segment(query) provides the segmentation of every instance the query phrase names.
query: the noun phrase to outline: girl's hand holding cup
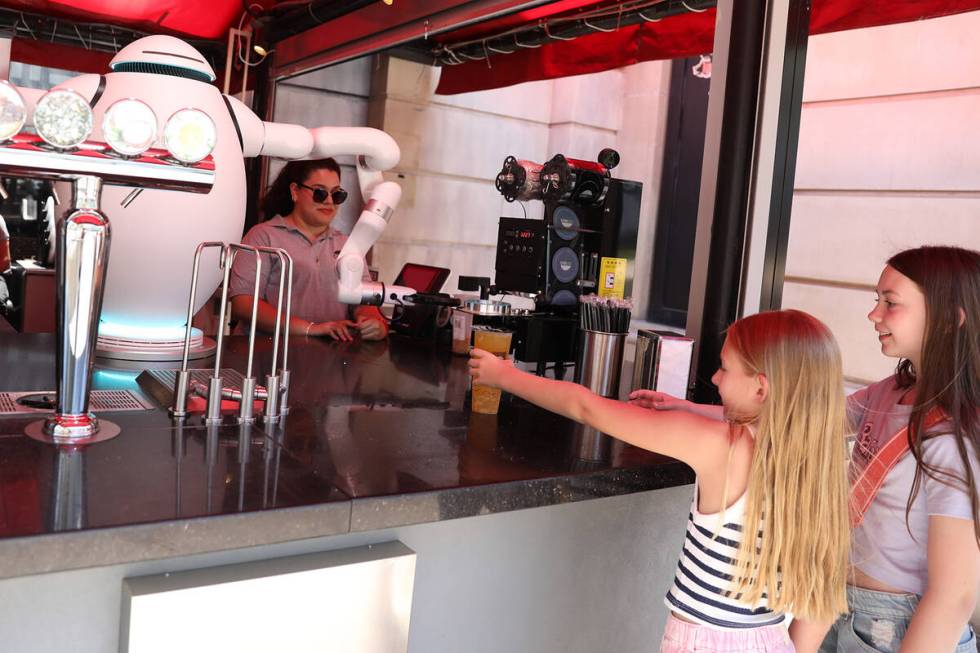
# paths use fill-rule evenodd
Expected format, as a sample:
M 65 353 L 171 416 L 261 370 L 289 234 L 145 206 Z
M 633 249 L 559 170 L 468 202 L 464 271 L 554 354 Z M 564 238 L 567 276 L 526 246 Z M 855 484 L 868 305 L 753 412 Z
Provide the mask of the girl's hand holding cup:
M 474 383 L 499 388 L 503 376 L 513 365 L 512 361 L 500 358 L 494 354 L 478 348 L 473 348 L 470 353 L 469 370 Z

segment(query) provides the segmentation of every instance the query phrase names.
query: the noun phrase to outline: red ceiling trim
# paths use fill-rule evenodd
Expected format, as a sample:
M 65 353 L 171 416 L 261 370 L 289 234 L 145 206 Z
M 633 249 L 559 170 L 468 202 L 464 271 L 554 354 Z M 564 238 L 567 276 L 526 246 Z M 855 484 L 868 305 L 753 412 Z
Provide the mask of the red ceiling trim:
M 381 3 L 373 4 L 278 42 L 272 75 L 278 79 L 417 40 L 431 38 L 458 25 L 484 20 L 488 17 L 524 9 L 547 0 L 428 0 L 424 2 L 396 2 L 391 6 Z
M 114 55 L 110 53 L 85 49 L 61 44 L 16 38 L 12 40 L 10 60 L 38 66 L 59 68 L 84 73 L 102 74 L 109 71 L 109 62 Z
M 482 37 L 488 34 L 498 33 L 527 24 L 531 24 L 563 14 L 563 18 L 579 14 L 583 11 L 593 10 L 601 6 L 615 4 L 612 0 L 555 0 L 547 4 L 530 9 L 512 13 L 499 18 L 481 22 L 477 24 L 452 31 L 449 35 L 453 42 L 459 42 Z M 446 42 L 446 39 L 438 38 L 438 42 Z
M 207 39 L 223 39 L 230 25 L 237 22 L 243 11 L 242 0 L 209 0 L 205 2 L 192 0 L 0 0 L 0 6 L 30 13 L 69 19 L 82 22 L 112 24 L 143 32 Z M 72 29 L 66 25 L 63 29 Z
M 11 61 L 38 66 L 62 69 L 80 73 L 101 74 L 110 73 L 109 64 L 115 53 L 91 50 L 63 44 L 46 42 L 30 39 L 14 38 L 11 45 Z M 236 68 L 231 75 L 230 86 L 232 92 L 240 91 L 242 71 Z M 217 68 L 215 72 L 220 84 L 224 78 L 224 68 Z M 254 88 L 255 75 L 249 75 L 248 80 L 248 89 Z
M 504 87 L 524 82 L 604 71 L 645 61 L 677 58 L 710 52 L 713 48 L 715 9 L 703 13 L 678 15 L 655 23 L 642 23 L 610 33 L 596 33 L 569 41 L 554 42 L 534 49 L 525 49 L 506 55 L 491 55 L 489 62 L 483 60 L 443 67 L 436 94 L 452 94 Z M 814 0 L 810 33 L 817 34 L 876 26 L 944 16 L 980 9 L 980 0 L 920 0 L 916 2 L 896 2 L 892 0 Z
M 701 13 L 689 13 L 654 22 L 637 24 L 608 33 L 596 33 L 579 37 L 572 41 L 560 41 L 537 48 L 520 50 L 512 54 L 495 56 L 491 53 L 490 60 L 443 67 L 437 93 L 450 94 L 504 87 L 523 82 L 598 72 L 630 65 L 643 61 L 690 56 L 711 51 L 716 13 L 714 9 Z

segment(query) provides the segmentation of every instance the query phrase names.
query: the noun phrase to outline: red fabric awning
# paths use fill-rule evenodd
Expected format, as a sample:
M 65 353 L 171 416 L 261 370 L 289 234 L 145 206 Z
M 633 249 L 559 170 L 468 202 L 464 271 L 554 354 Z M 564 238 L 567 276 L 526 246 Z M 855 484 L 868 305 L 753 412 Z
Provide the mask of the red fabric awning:
M 11 51 L 11 60 L 32 65 L 69 69 L 76 72 L 85 73 L 100 74 L 108 72 L 112 53 L 97 51 L 55 43 L 16 38 L 12 40 Z
M 590 34 L 571 41 L 560 41 L 506 55 L 491 53 L 490 61 L 473 61 L 443 68 L 437 93 L 448 94 L 496 88 L 524 82 L 601 71 L 650 60 L 673 58 L 711 52 L 716 11 L 710 10 L 622 28 L 614 32 Z M 199 39 L 223 39 L 231 26 L 237 25 L 244 9 L 241 0 L 114 0 L 0 0 L 0 7 L 83 22 L 101 22 L 136 30 Z M 813 0 L 811 35 L 935 17 L 980 9 L 980 0 Z M 617 0 L 558 0 L 457 30 L 438 37 L 441 43 L 474 40 L 527 24 L 535 25 L 552 17 L 571 14 L 579 10 L 617 4 Z M 45 34 L 39 34 L 34 42 L 15 38 L 13 59 L 47 66 L 68 67 L 85 72 L 105 72 L 109 55 L 50 43 Z M 295 0 L 247 0 L 268 9 Z
M 644 61 L 679 58 L 712 51 L 716 12 L 711 10 L 701 13 L 690 13 L 663 19 L 659 22 L 634 25 L 608 33 L 599 32 L 568 41 L 558 41 L 535 48 L 521 49 L 511 54 L 491 54 L 489 62 L 483 60 L 443 67 L 436 93 L 452 94 L 504 87 L 524 82 L 597 72 L 622 67 Z M 980 0 L 925 0 L 898 2 L 894 0 L 813 0 L 810 34 L 817 34 L 897 23 L 949 15 L 980 9 Z M 440 42 L 449 43 L 459 40 L 453 33 L 441 37 Z M 468 40 L 477 39 L 481 35 L 470 30 L 464 37 Z M 488 37 L 501 30 L 483 31 Z
M 151 33 L 163 33 L 192 38 L 211 39 L 224 39 L 229 27 L 236 24 L 243 11 L 242 0 L 210 0 L 203 2 L 195 0 L 1 0 L 0 5 L 15 10 L 90 23 L 105 23 Z M 275 2 L 267 1 L 259 4 L 270 7 Z

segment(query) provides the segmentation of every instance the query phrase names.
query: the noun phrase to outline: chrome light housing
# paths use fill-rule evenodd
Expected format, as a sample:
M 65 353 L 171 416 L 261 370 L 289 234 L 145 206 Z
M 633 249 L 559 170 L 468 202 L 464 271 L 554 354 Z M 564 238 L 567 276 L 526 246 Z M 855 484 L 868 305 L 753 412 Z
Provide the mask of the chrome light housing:
M 206 113 L 197 109 L 190 108 L 180 110 L 173 114 L 168 120 L 164 128 L 163 140 L 166 147 L 174 158 L 184 163 L 190 164 L 198 162 L 208 156 L 213 150 L 216 144 L 217 133 L 215 123 Z
M 0 141 L 6 141 L 18 134 L 25 124 L 27 115 L 26 104 L 18 90 L 6 80 L 0 80 Z
M 103 138 L 117 153 L 128 156 L 137 156 L 151 147 L 156 139 L 158 126 L 156 115 L 148 105 L 140 100 L 130 98 L 116 101 L 104 113 L 102 125 Z
M 34 114 L 34 125 L 37 132 L 47 143 L 58 148 L 67 149 L 75 147 L 84 142 L 93 129 L 93 114 L 88 102 L 78 93 L 69 89 L 58 89 L 45 94 L 37 103 Z

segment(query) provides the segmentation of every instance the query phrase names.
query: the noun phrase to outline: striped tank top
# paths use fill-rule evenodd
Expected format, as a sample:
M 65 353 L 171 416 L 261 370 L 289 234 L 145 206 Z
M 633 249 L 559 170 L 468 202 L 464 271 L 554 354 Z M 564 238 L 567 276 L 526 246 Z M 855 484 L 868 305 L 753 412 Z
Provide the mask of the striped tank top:
M 672 611 L 691 621 L 720 629 L 744 629 L 775 625 L 783 622 L 784 614 L 768 609 L 765 593 L 757 604 L 751 605 L 727 595 L 735 569 L 735 561 L 742 536 L 747 491 L 724 512 L 724 525 L 718 529 L 719 513 L 703 514 L 698 511 L 698 492 L 696 484 L 686 535 L 673 583 L 665 598 L 665 604 Z

